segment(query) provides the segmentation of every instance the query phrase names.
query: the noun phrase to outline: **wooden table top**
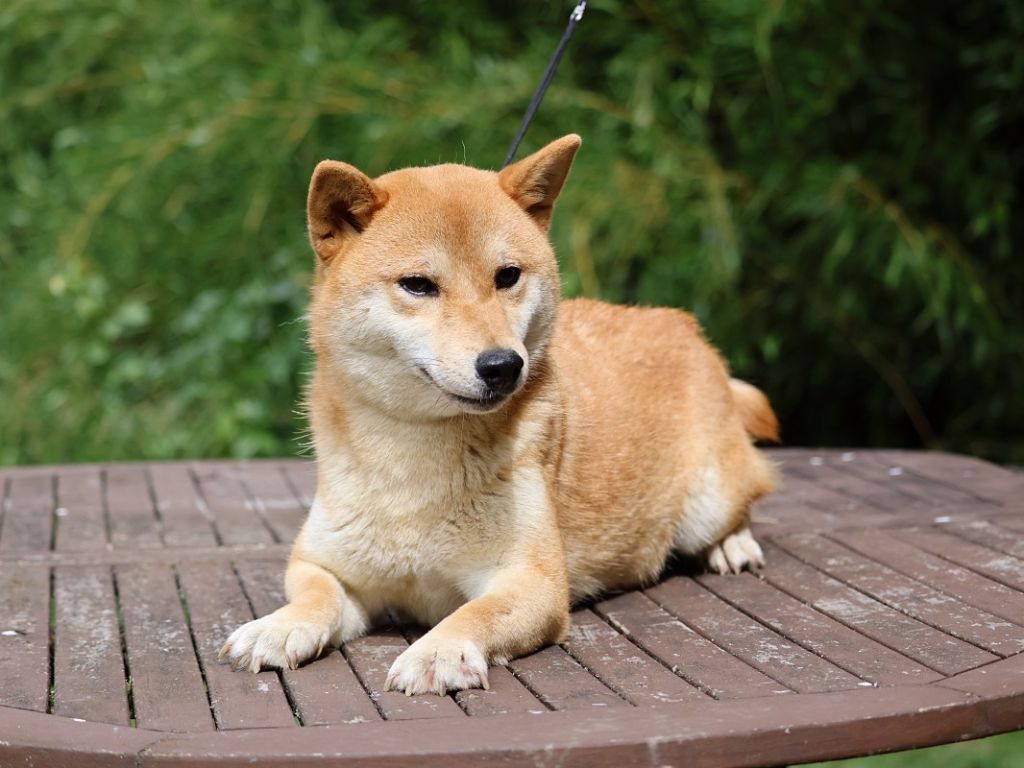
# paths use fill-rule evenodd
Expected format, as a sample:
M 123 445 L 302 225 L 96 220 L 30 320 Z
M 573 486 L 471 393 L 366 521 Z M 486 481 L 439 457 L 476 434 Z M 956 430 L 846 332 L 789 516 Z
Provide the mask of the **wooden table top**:
M 568 641 L 490 671 L 492 690 L 412 697 L 381 691 L 389 664 L 423 629 L 396 626 L 375 632 L 297 670 L 241 673 L 215 661 L 218 648 L 232 629 L 283 604 L 283 564 L 315 489 L 312 463 L 294 460 L 139 463 L 0 469 L 0 763 L 50 766 L 285 763 L 297 765 L 752 766 L 778 765 L 947 742 L 1024 728 L 1024 476 L 979 460 L 937 452 L 770 450 L 782 470 L 784 489 L 755 507 L 754 527 L 769 563 L 758 575 L 701 575 L 680 565 L 649 589 L 615 595 L 576 610 Z

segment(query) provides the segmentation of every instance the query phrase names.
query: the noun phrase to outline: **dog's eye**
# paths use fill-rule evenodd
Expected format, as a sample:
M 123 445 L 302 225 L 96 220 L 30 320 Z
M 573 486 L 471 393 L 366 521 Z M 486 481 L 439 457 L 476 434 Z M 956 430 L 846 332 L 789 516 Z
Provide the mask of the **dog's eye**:
M 402 278 L 398 281 L 399 285 L 406 291 L 411 294 L 417 296 L 436 296 L 439 292 L 438 286 L 432 281 L 425 277 L 419 276 L 410 276 Z
M 495 284 L 498 289 L 505 289 L 510 288 L 516 284 L 520 278 L 521 272 L 520 268 L 515 266 L 507 266 L 498 270 L 495 276 Z

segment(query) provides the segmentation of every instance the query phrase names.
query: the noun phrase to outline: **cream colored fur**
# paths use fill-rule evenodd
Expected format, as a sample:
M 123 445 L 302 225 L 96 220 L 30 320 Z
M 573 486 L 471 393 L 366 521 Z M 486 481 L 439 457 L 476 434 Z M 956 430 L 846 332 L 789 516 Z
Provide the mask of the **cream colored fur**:
M 310 237 L 318 259 L 310 316 L 317 368 L 308 399 L 319 470 L 316 500 L 295 543 L 286 576 L 287 606 L 235 630 L 221 652 L 243 668 L 292 667 L 360 634 L 394 610 L 434 627 L 395 661 L 384 685 L 413 694 L 487 685 L 487 667 L 560 640 L 568 629 L 570 603 L 609 589 L 630 588 L 656 579 L 671 551 L 705 555 L 711 569 L 722 572 L 762 565 L 762 553 L 747 528 L 749 504 L 774 488 L 774 471 L 752 444 L 750 434 L 774 438 L 777 424 L 763 395 L 746 383 L 730 381 L 725 363 L 705 341 L 693 317 L 677 310 L 618 307 L 586 300 L 560 302 L 557 263 L 546 236 L 551 213 L 580 141 L 568 135 L 498 174 L 452 165 L 400 170 L 373 180 L 345 163 L 325 161 L 314 171 L 308 202 Z M 525 361 L 513 393 L 493 398 L 473 366 L 481 351 L 511 349 Z M 498 272 L 511 267 L 520 270 L 513 286 L 497 285 Z M 409 278 L 430 280 L 437 293 L 411 292 Z

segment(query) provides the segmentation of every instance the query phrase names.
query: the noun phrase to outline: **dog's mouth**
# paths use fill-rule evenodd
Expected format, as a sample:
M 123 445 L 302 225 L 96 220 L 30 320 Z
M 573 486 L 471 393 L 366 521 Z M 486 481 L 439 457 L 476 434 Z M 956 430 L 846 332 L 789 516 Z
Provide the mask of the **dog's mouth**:
M 508 395 L 490 391 L 479 397 L 468 397 L 454 393 L 439 384 L 424 366 L 417 366 L 418 372 L 447 397 L 461 405 L 480 412 L 487 412 L 492 411 L 508 398 Z

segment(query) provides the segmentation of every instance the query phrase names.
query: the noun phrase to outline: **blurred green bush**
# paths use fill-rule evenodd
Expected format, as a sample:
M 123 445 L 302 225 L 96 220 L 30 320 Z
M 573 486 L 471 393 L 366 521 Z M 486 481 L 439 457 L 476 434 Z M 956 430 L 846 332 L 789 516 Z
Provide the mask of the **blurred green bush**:
M 552 231 L 568 293 L 688 307 L 697 313 L 739 374 L 763 386 L 778 407 L 788 443 L 930 446 L 1024 462 L 1024 286 L 1022 192 L 1024 177 L 1024 6 L 1010 2 L 809 2 L 594 0 L 522 151 L 574 130 L 585 140 Z M 345 159 L 374 174 L 405 165 L 452 161 L 497 168 L 565 22 L 571 4 L 285 0 L 260 3 L 148 0 L 7 0 L 0 16 L 0 464 L 122 458 L 281 455 L 299 451 L 299 394 L 309 365 L 302 320 L 312 259 L 304 235 L 304 196 L 310 170 L 324 156 Z

